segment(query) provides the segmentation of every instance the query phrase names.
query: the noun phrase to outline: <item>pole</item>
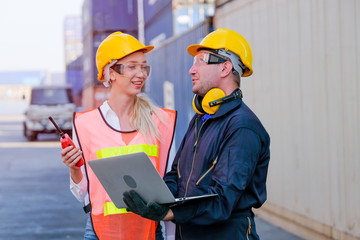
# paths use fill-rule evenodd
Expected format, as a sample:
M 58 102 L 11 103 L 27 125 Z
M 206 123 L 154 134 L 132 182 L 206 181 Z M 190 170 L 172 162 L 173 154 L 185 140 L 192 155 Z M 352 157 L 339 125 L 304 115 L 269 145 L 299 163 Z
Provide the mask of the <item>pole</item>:
M 138 40 L 143 44 L 145 44 L 144 27 L 144 15 L 143 4 L 143 0 L 137 0 L 138 10 Z

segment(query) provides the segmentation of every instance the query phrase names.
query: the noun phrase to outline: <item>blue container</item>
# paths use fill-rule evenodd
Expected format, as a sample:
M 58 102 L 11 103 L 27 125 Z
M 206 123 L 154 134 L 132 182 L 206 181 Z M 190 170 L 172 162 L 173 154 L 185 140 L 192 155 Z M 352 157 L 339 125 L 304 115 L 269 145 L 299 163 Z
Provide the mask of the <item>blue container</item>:
M 83 7 L 83 25 L 84 35 L 91 34 L 95 32 L 120 31 L 127 32 L 136 31 L 138 23 L 137 18 L 137 1 L 135 0 L 126 1 L 112 0 L 85 0 Z
M 165 9 L 168 10 L 169 5 L 172 9 L 172 2 L 171 0 L 149 1 L 144 0 L 143 2 L 144 4 L 144 8 L 143 6 L 144 12 L 144 19 L 145 23 L 149 23 L 153 18 L 161 14 Z
M 83 79 L 82 56 L 80 56 L 74 61 L 67 65 L 66 70 L 66 81 L 67 85 L 70 85 L 72 90 L 72 94 L 75 96 L 76 95 L 81 95 L 81 94 L 83 87 Z
M 155 46 L 169 38 L 173 36 L 173 25 L 172 8 L 172 4 L 171 0 L 158 1 L 150 6 L 149 2 L 151 1 L 147 1 L 144 4 L 145 33 L 145 43 L 148 45 L 155 45 Z
M 191 77 L 188 72 L 192 65 L 193 57 L 187 53 L 187 47 L 191 44 L 199 43 L 212 29 L 212 23 L 210 17 L 203 22 L 181 35 L 171 38 L 165 42 L 162 46 L 155 49 L 147 54 L 147 59 L 152 68 L 152 73 L 146 84 L 146 91 L 149 97 L 158 105 L 165 108 L 167 104 L 164 100 L 164 86 L 173 86 L 173 99 L 169 99 L 169 91 L 171 94 L 171 88 L 166 88 L 166 101 L 174 103 L 175 110 L 177 110 L 178 116 L 176 128 L 175 145 L 178 148 L 185 133 L 189 122 L 195 113 L 192 107 L 192 100 L 194 95 L 192 92 L 192 84 Z
M 95 71 L 96 71 L 95 54 L 96 53 L 94 49 L 93 35 L 89 34 L 91 35 L 84 35 L 83 40 L 83 87 L 86 88 L 89 86 L 91 86 L 94 82 L 96 78 Z

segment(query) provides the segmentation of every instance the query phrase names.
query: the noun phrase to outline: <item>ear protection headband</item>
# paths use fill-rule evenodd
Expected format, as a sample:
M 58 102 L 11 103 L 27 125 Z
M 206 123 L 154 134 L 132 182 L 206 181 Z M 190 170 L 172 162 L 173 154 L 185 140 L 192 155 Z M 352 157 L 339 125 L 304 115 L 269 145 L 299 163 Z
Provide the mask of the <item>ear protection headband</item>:
M 208 91 L 204 97 L 197 95 L 194 96 L 192 104 L 194 109 L 196 113 L 201 114 L 201 115 L 206 113 L 211 114 L 215 114 L 219 108 L 221 104 L 229 102 L 234 100 L 238 98 L 242 98 L 242 93 L 240 89 L 238 89 L 230 95 L 228 96 L 227 97 L 224 91 L 218 88 L 214 88 L 209 91 Z

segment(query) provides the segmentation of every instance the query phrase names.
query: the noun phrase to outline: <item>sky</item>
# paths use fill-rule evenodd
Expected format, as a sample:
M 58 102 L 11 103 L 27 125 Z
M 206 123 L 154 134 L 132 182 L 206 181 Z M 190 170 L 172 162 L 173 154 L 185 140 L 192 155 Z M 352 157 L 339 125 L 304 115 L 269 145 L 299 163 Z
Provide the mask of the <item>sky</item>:
M 81 16 L 83 0 L 0 0 L 0 71 L 27 71 L 34 70 L 47 71 L 51 73 L 61 72 L 65 72 L 64 43 L 63 31 L 64 19 L 67 16 Z

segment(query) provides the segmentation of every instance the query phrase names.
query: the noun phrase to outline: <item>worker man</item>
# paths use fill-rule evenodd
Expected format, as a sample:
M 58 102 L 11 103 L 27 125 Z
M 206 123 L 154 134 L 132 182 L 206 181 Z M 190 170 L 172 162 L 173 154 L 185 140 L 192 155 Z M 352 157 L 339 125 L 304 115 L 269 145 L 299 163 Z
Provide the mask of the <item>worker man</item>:
M 200 199 L 172 206 L 161 205 L 155 202 L 146 203 L 136 191 L 124 192 L 124 200 L 129 210 L 142 216 L 157 221 L 173 221 L 176 225 L 176 239 L 259 239 L 256 230 L 252 208 L 258 208 L 266 201 L 266 179 L 270 154 L 269 150 L 270 138 L 264 127 L 256 116 L 242 100 L 242 93 L 240 89 L 240 76 L 245 77 L 249 76 L 253 73 L 252 64 L 252 53 L 249 45 L 245 38 L 238 33 L 228 29 L 221 28 L 207 35 L 200 44 L 190 45 L 187 49 L 188 53 L 194 57 L 193 65 L 189 71 L 192 78 L 194 97 L 193 106 L 196 113 L 191 121 L 174 160 L 171 171 L 165 175 L 164 180 L 175 197 L 193 196 L 216 193 L 216 197 Z

